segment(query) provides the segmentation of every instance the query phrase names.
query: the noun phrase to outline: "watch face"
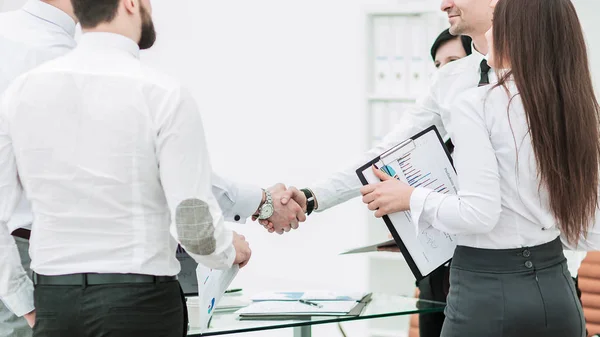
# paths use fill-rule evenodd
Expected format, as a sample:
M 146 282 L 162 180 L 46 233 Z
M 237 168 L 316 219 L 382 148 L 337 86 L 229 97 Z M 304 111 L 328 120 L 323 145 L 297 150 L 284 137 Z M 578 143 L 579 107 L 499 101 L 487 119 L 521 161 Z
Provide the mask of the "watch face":
M 274 212 L 274 208 L 272 204 L 264 204 L 261 209 L 260 216 L 261 219 L 266 219 L 272 216 Z

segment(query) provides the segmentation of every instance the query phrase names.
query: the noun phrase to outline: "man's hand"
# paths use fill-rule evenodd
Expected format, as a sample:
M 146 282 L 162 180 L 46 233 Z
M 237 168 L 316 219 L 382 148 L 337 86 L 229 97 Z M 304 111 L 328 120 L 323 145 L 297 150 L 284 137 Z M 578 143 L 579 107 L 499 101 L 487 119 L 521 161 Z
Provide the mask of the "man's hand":
M 247 264 L 251 257 L 252 252 L 247 241 L 246 241 L 244 236 L 237 233 L 233 231 L 233 244 L 236 252 L 236 256 L 233 264 L 238 264 L 241 269 Z
M 296 219 L 300 222 L 304 222 L 306 219 L 307 199 L 303 192 L 294 187 L 291 187 L 278 193 L 277 196 L 273 193 L 273 201 L 275 206 L 278 202 L 283 207 L 292 208 L 296 213 Z M 276 232 L 283 235 L 283 231 L 287 232 L 290 229 L 283 228 L 277 224 L 277 220 L 273 221 L 274 217 L 264 220 L 260 220 L 259 223 L 265 227 L 270 233 Z M 294 229 L 298 229 L 298 222 L 294 222 L 290 222 L 290 227 Z
M 378 219 L 385 215 L 402 211 L 406 211 L 410 209 L 410 198 L 414 188 L 386 174 L 373 166 L 374 174 L 383 182 L 367 185 L 361 188 L 361 193 L 363 196 L 363 202 L 368 205 L 369 210 L 375 211 L 375 215 Z
M 31 312 L 27 314 L 26 314 L 23 316 L 27 322 L 31 329 L 34 325 L 35 324 L 36 312 L 35 310 Z
M 306 221 L 305 209 L 306 209 L 306 199 L 303 193 L 294 188 L 291 188 L 292 191 L 286 190 L 286 186 L 280 183 L 275 185 L 268 189 L 272 196 L 274 209 L 274 213 L 269 219 L 258 221 L 270 231 L 268 232 L 277 232 L 278 234 L 282 234 L 291 230 L 299 228 L 299 222 L 303 222 Z M 300 199 L 298 193 L 303 196 Z M 255 216 L 252 220 L 256 220 Z

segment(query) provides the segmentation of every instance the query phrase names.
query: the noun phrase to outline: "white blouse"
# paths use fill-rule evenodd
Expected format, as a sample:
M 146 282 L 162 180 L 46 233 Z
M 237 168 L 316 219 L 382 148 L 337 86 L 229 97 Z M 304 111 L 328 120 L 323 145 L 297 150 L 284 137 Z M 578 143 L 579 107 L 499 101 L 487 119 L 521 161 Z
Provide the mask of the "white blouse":
M 503 87 L 492 88 L 488 86 L 468 90 L 455 102 L 451 117 L 453 128 L 448 131 L 455 145 L 454 160 L 458 176 L 458 195 L 438 194 L 427 188 L 418 187 L 411 196 L 410 207 L 414 222 L 420 228 L 432 226 L 450 234 L 456 234 L 459 245 L 492 249 L 516 248 L 539 245 L 553 240 L 561 234 L 548 203 L 549 195 L 544 188 L 540 189 L 536 163 L 523 105 L 515 85 L 509 81 L 510 97 Z M 577 250 L 597 250 L 600 246 L 600 225 L 590 229 L 586 240 L 582 238 L 576 247 L 568 244 L 565 238 L 560 237 L 567 248 Z

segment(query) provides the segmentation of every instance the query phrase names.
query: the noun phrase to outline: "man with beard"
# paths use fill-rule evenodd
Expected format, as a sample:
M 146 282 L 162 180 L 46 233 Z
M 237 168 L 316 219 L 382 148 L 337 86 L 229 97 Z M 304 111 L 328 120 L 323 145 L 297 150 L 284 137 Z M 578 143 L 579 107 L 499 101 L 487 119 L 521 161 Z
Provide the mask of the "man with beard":
M 66 55 L 50 61 L 15 80 L 0 99 L 0 257 L 0 299 L 7 303 L 18 303 L 33 329 L 33 336 L 181 336 L 186 333 L 185 306 L 176 277 L 179 267 L 175 254 L 178 241 L 196 261 L 212 268 L 227 268 L 236 263 L 243 267 L 252 254 L 245 239 L 225 227 L 222 214 L 211 188 L 211 168 L 200 115 L 192 98 L 177 82 L 140 64 L 139 50 L 151 47 L 155 39 L 149 0 L 72 0 L 75 16 L 80 20 L 83 31 L 79 46 Z M 30 250 L 35 292 L 21 266 L 17 249 L 7 224 L 24 189 L 32 205 L 34 220 L 31 232 Z

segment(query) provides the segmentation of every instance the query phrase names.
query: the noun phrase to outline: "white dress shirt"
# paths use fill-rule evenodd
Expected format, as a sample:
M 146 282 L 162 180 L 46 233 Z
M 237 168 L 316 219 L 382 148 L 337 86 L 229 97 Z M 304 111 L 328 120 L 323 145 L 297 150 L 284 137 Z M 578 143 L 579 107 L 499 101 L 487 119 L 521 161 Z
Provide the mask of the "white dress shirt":
M 6 89 L 12 80 L 24 73 L 45 62 L 63 55 L 77 46 L 74 37 L 76 29 L 76 23 L 69 15 L 55 7 L 39 0 L 30 0 L 19 10 L 0 14 L 0 94 Z M 213 173 L 213 184 L 212 188 L 227 221 L 240 223 L 244 223 L 257 210 L 262 198 L 262 191 L 260 187 L 246 184 L 232 182 Z M 10 232 L 20 228 L 31 229 L 32 218 L 31 205 L 24 195 L 8 224 Z
M 377 145 L 359 157 L 357 161 L 343 170 L 335 173 L 326 179 L 311 186 L 318 203 L 317 213 L 323 211 L 360 195 L 360 189 L 362 185 L 355 172 L 358 167 L 378 156 L 385 151 L 430 126 L 435 125 L 444 139 L 448 139 L 448 132 L 454 130 L 453 115 L 455 99 L 464 92 L 470 89 L 477 88 L 480 78 L 480 63 L 486 57 L 473 48 L 473 54 L 448 64 L 436 72 L 432 84 L 425 94 L 421 97 L 414 106 L 408 109 L 402 119 L 386 137 Z M 568 253 L 569 265 L 573 268 L 578 267 L 584 256 Z M 492 69 L 488 74 L 491 83 L 498 82 Z M 572 275 L 577 275 L 577 269 L 570 269 Z
M 0 94 L 4 91 L 12 80 L 29 70 L 42 63 L 62 55 L 74 48 L 76 44 L 74 38 L 76 23 L 70 16 L 53 6 L 38 0 L 30 0 L 19 10 L 4 13 L 0 13 Z M 0 238 L 0 255 L 6 267 L 0 268 L 0 297 L 11 311 L 20 316 L 33 310 L 33 304 L 29 297 L 33 289 L 31 282 L 21 267 L 20 258 L 13 239 L 3 234 Z M 8 224 L 8 233 L 20 227 L 29 227 L 32 222 L 32 216 L 29 203 L 23 196 Z M 0 231 L 5 232 L 3 226 Z
M 63 55 L 74 48 L 76 44 L 74 38 L 76 27 L 76 23 L 69 15 L 55 7 L 39 0 L 30 0 L 19 10 L 4 13 L 0 13 L 0 94 L 6 89 L 12 80 L 22 74 L 47 61 Z M 17 208 L 8 225 L 11 232 L 20 227 L 29 228 L 32 222 L 31 207 L 27 199 L 23 196 Z
M 156 275 L 175 275 L 181 270 L 175 255 L 178 240 L 195 260 L 212 268 L 230 267 L 235 257 L 231 230 L 224 226 L 222 214 L 211 188 L 211 169 L 200 114 L 192 97 L 176 81 L 141 65 L 137 43 L 123 36 L 107 33 L 87 33 L 82 36 L 79 46 L 67 55 L 46 63 L 14 81 L 4 94 L 0 104 L 0 254 L 0 271 L 11 267 L 8 278 L 3 276 L 0 285 L 0 296 L 16 314 L 20 314 L 18 299 L 32 305 L 30 281 L 19 287 L 15 285 L 23 280 L 15 247 L 6 224 L 20 196 L 21 184 L 31 201 L 34 218 L 30 243 L 31 268 L 40 275 L 58 275 L 76 273 L 130 273 Z
M 539 188 L 538 171 L 525 112 L 515 84 L 511 80 L 508 84 L 510 95 L 501 87 L 486 86 L 465 91 L 455 102 L 452 112 L 453 127 L 450 132 L 455 148 L 454 153 L 455 165 L 458 175 L 458 195 L 444 195 L 422 187 L 416 188 L 411 196 L 410 207 L 414 223 L 420 228 L 432 226 L 449 234 L 455 234 L 459 245 L 491 249 L 505 249 L 535 246 L 555 240 L 561 233 L 549 206 L 549 196 L 545 188 Z M 588 233 L 587 239 L 582 238 L 577 246 L 562 242 L 570 248 L 578 250 L 600 250 L 600 226 L 594 226 Z

